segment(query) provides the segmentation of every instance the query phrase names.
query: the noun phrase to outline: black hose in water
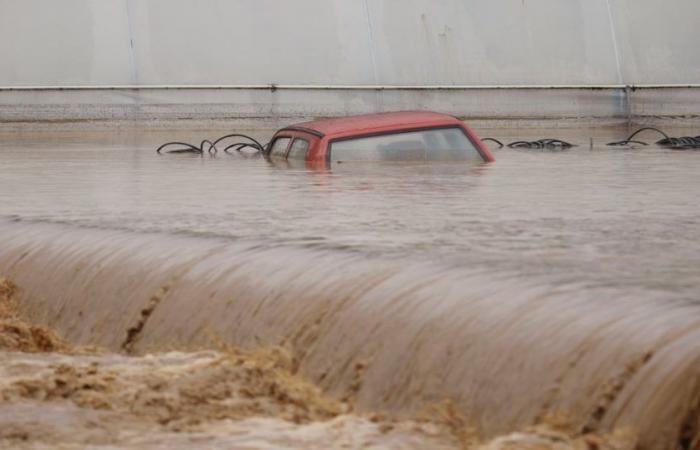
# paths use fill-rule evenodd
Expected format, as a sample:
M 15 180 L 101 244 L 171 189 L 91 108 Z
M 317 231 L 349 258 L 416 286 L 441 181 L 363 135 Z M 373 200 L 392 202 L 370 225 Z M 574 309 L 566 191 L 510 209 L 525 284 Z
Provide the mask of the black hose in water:
M 265 154 L 267 146 L 262 144 L 255 139 L 247 135 L 238 133 L 233 133 L 221 137 L 213 141 L 206 139 L 202 141 L 199 146 L 188 143 L 177 141 L 168 142 L 159 146 L 156 150 L 157 154 L 166 153 L 190 153 L 202 155 L 206 153 L 213 155 L 219 151 L 217 145 L 228 139 L 237 138 L 242 138 L 248 141 L 239 141 L 231 143 L 222 150 L 229 155 L 233 150 L 243 155 L 242 149 L 250 149 L 254 150 L 253 154 Z
M 654 144 L 667 148 L 679 150 L 688 149 L 700 149 L 700 136 L 670 137 L 663 131 L 659 129 L 651 127 L 644 127 L 631 134 L 626 140 L 611 142 L 606 145 L 611 146 L 624 146 L 632 143 L 644 145 L 648 145 L 648 143 L 632 139 L 638 134 L 646 130 L 654 131 L 662 135 L 663 139 L 656 141 L 656 143 Z
M 656 142 L 656 144 L 667 148 L 680 150 L 687 149 L 700 149 L 700 136 L 688 136 L 684 137 L 677 137 L 679 138 L 671 137 L 662 139 Z
M 509 148 L 542 149 L 566 149 L 574 147 L 575 145 L 565 141 L 559 139 L 551 138 L 546 138 L 534 141 L 518 141 L 508 144 Z
M 510 148 L 525 149 L 539 149 L 560 150 L 567 149 L 577 146 L 570 143 L 559 139 L 551 138 L 546 138 L 534 141 L 515 141 L 505 145 L 506 146 Z M 498 144 L 500 148 L 505 147 L 502 142 L 494 138 L 487 137 L 482 139 L 482 142 L 490 141 Z
M 644 145 L 648 145 L 647 143 L 642 141 L 634 140 L 633 139 L 636 135 L 644 131 L 650 130 L 651 131 L 655 131 L 661 134 L 666 138 L 668 138 L 668 135 L 662 131 L 656 128 L 650 127 L 645 127 L 639 129 L 633 133 L 627 138 L 623 140 L 619 141 L 612 142 L 605 144 L 608 146 L 623 146 L 628 144 L 633 143 Z
M 499 145 L 498 149 L 504 147 L 504 144 L 500 141 L 494 138 L 487 137 L 480 140 L 483 142 L 489 142 L 487 141 L 493 142 Z

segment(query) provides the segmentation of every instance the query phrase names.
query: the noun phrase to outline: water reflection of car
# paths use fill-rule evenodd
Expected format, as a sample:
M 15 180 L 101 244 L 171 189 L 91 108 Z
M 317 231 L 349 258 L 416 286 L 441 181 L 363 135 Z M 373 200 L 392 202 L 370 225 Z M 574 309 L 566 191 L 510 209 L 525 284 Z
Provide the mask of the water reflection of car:
M 452 116 L 431 112 L 391 112 L 320 120 L 295 124 L 278 130 L 270 141 L 268 154 L 271 159 L 301 160 L 314 164 L 371 161 L 469 161 L 473 160 L 490 162 L 495 160 L 493 155 L 472 130 L 460 120 Z

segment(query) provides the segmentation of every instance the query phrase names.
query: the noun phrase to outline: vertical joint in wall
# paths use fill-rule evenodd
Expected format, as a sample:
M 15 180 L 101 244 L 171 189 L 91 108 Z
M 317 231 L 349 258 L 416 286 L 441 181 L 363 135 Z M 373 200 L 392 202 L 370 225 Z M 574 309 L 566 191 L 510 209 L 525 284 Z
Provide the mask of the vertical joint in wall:
M 627 126 L 629 130 L 632 125 L 632 94 L 633 90 L 632 85 L 626 84 L 624 90 L 624 98 L 625 112 L 627 120 Z

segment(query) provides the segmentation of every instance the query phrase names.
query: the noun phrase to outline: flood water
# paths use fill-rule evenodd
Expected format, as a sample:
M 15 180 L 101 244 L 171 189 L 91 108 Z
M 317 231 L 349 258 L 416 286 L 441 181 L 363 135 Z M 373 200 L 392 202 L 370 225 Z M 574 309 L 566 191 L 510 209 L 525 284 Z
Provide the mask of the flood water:
M 427 165 L 353 164 L 338 165 L 328 170 L 314 170 L 219 154 L 216 158 L 185 155 L 155 155 L 154 148 L 165 139 L 179 138 L 197 141 L 226 131 L 89 135 L 81 134 L 4 136 L 0 148 L 0 164 L 2 168 L 0 216 L 92 227 L 164 232 L 252 240 L 269 246 L 284 245 L 358 252 L 363 254 L 438 261 L 454 266 L 481 267 L 489 271 L 515 270 L 523 274 L 548 274 L 555 280 L 662 289 L 689 300 L 697 300 L 700 256 L 700 153 L 648 148 L 629 150 L 601 146 L 606 141 L 626 134 L 622 129 L 597 139 L 597 146 L 590 150 L 587 134 L 543 129 L 531 136 L 562 136 L 583 145 L 569 151 L 495 150 L 498 164 L 435 164 Z M 251 132 L 264 141 L 274 130 L 258 130 Z
M 627 149 L 602 145 L 627 136 L 627 130 L 562 130 L 475 130 L 481 135 L 509 140 L 558 137 L 581 145 L 566 151 L 495 149 L 496 163 L 378 164 L 341 164 L 323 170 L 236 156 L 157 155 L 154 148 L 168 140 L 198 141 L 223 135 L 229 130 L 21 133 L 3 132 L 0 137 L 0 269 L 41 300 L 27 310 L 75 341 L 118 349 L 128 324 L 137 319 L 149 297 L 165 286 L 136 346 L 138 351 L 202 342 L 206 329 L 236 344 L 288 344 L 299 354 L 303 370 L 326 391 L 337 396 L 352 383 L 356 361 L 367 363 L 357 402 L 361 407 L 398 412 L 416 411 L 422 403 L 448 397 L 464 408 L 487 437 L 533 422 L 547 409 L 565 410 L 582 428 L 611 429 L 620 425 L 638 429 L 647 448 L 692 448 L 690 435 L 700 429 L 696 408 L 700 393 L 700 151 L 672 151 L 652 146 Z M 253 130 L 249 132 L 265 143 L 274 130 Z M 48 295 L 58 296 L 60 306 L 50 306 Z M 91 296 L 91 306 L 71 298 Z M 125 315 L 109 325 L 108 314 Z

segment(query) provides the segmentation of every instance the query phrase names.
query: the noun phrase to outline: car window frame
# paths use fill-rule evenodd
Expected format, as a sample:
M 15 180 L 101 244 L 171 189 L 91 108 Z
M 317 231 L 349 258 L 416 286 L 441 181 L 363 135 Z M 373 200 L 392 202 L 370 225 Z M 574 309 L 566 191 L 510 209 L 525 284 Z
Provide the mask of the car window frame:
M 298 136 L 294 136 L 287 150 L 286 154 L 285 159 L 289 160 L 289 156 L 293 147 L 297 140 L 302 141 L 306 143 L 306 148 L 303 159 L 294 158 L 294 160 L 299 161 L 304 160 L 304 161 L 308 159 L 308 155 L 311 147 L 311 141 L 303 137 Z
M 294 136 L 284 134 L 280 135 L 274 137 L 270 144 L 269 150 L 268 157 L 273 158 L 271 157 L 282 159 L 287 159 L 287 155 L 291 147 L 291 143 L 295 140 Z M 274 146 L 279 139 L 289 139 L 283 155 L 279 154 L 273 154 L 273 150 Z

